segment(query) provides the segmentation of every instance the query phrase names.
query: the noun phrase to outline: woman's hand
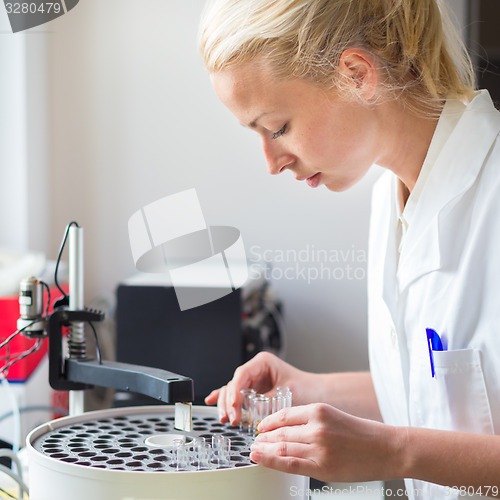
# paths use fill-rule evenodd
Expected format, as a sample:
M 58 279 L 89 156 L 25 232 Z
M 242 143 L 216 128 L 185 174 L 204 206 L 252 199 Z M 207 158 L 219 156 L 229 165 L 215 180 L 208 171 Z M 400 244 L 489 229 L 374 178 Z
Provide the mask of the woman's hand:
M 264 419 L 259 426 L 260 433 L 255 440 L 250 457 L 254 462 L 281 471 L 309 476 L 324 481 L 337 481 L 342 482 L 392 479 L 398 477 L 400 450 L 404 443 L 404 429 L 393 427 L 347 414 L 329 405 L 320 403 L 284 409 Z
M 236 369 L 232 379 L 227 385 L 213 391 L 205 398 L 205 403 L 209 405 L 218 404 L 219 419 L 222 423 L 229 422 L 234 426 L 240 422 L 242 397 L 239 390 L 246 388 L 254 388 L 256 392 L 265 394 L 271 392 L 278 386 L 285 386 L 290 387 L 295 401 L 299 401 L 301 381 L 311 375 L 297 369 L 270 353 L 261 352 L 249 361 Z

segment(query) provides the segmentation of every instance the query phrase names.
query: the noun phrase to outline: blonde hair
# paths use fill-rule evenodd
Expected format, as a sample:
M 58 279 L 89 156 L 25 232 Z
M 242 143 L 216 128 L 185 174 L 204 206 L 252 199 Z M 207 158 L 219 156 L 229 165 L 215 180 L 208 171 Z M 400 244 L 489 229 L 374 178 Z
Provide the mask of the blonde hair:
M 258 59 L 267 62 L 274 76 L 285 78 L 305 78 L 327 89 L 335 89 L 341 92 L 356 92 L 355 87 L 344 80 L 338 66 L 342 52 L 349 48 L 359 48 L 372 55 L 377 62 L 384 95 L 399 99 L 413 112 L 428 115 L 439 109 L 447 97 L 470 99 L 475 85 L 472 64 L 461 40 L 443 6 L 439 0 L 211 0 L 206 7 L 199 31 L 199 46 L 207 69 L 213 73 Z

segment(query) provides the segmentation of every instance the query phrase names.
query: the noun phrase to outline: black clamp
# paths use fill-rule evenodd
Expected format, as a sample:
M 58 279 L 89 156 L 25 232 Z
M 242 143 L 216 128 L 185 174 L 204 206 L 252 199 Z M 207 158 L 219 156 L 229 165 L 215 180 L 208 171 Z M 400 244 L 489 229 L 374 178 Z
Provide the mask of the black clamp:
M 105 315 L 99 311 L 90 309 L 80 310 L 69 310 L 64 308 L 60 308 L 55 310 L 49 317 L 47 323 L 47 332 L 49 339 L 49 382 L 52 388 L 56 390 L 79 390 L 92 388 L 92 385 L 72 381 L 68 380 L 66 370 L 66 361 L 63 357 L 63 346 L 62 342 L 63 336 L 63 326 L 70 326 L 72 322 L 89 322 L 102 321 Z

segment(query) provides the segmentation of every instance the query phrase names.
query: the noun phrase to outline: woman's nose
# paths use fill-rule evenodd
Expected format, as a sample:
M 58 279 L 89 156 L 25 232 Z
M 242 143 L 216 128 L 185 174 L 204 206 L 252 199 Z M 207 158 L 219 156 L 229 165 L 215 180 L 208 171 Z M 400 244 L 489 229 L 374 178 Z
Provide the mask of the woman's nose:
M 276 175 L 280 173 L 290 166 L 295 161 L 295 157 L 292 155 L 283 151 L 275 146 L 271 144 L 265 139 L 263 139 L 262 146 L 268 168 L 269 173 L 272 175 Z

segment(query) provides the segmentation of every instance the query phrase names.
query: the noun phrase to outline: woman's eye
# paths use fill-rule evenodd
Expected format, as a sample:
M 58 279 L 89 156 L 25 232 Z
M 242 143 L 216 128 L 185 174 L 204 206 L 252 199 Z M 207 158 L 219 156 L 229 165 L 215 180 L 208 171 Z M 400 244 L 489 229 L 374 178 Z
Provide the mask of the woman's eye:
M 286 131 L 287 130 L 287 126 L 286 124 L 278 131 L 273 133 L 272 135 L 272 139 L 276 139 L 283 135 Z

